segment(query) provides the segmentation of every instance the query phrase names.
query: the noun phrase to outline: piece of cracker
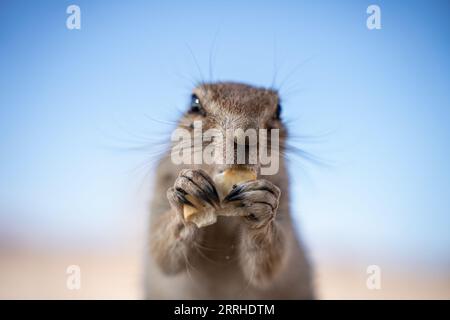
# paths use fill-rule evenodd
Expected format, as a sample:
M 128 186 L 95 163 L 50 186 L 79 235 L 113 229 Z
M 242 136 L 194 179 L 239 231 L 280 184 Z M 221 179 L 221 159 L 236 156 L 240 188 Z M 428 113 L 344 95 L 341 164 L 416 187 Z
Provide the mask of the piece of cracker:
M 215 223 L 217 220 L 217 218 L 213 208 L 209 208 L 201 205 L 201 204 L 195 197 L 190 195 L 186 195 L 185 198 L 195 206 L 187 205 L 183 205 L 183 215 L 186 221 L 195 223 L 198 228 L 205 227 Z

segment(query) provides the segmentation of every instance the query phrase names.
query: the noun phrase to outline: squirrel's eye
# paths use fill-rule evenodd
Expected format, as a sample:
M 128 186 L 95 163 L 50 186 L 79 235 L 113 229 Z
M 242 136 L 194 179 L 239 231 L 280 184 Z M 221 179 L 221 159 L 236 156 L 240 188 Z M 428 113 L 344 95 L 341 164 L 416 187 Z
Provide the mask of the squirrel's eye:
M 203 109 L 201 105 L 200 100 L 194 93 L 191 97 L 191 101 L 189 113 L 203 113 Z
M 277 107 L 275 115 L 275 119 L 280 120 L 281 118 L 281 113 L 282 109 L 280 104 L 278 104 Z

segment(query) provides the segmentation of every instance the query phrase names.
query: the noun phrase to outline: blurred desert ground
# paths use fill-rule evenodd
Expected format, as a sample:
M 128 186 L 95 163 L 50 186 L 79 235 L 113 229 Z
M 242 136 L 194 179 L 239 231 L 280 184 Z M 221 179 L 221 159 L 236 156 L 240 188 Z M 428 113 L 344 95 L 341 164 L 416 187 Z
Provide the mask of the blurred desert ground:
M 88 253 L 77 250 L 69 251 L 50 251 L 46 249 L 23 249 L 16 248 L 12 250 L 2 250 L 0 257 L 0 299 L 141 299 L 143 295 L 142 285 L 143 269 L 143 261 L 142 248 L 135 248 L 116 253 L 97 251 L 93 250 Z M 366 286 L 366 264 L 350 256 L 315 257 L 316 274 L 315 278 L 319 299 L 450 299 L 450 275 L 448 266 L 443 270 L 431 271 L 419 263 L 411 264 L 407 269 L 398 264 L 399 261 L 386 259 L 382 266 L 382 286 L 380 290 L 368 290 Z M 78 264 L 81 269 L 81 290 L 67 290 L 66 285 L 67 278 L 66 269 L 71 264 Z

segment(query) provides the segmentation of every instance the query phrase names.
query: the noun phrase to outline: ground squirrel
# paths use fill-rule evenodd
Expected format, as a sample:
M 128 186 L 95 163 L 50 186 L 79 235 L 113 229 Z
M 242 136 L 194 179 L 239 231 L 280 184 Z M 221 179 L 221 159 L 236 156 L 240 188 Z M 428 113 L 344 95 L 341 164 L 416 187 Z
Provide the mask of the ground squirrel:
M 287 131 L 282 121 L 280 101 L 277 91 L 239 83 L 218 82 L 198 85 L 193 91 L 190 106 L 178 123 L 178 128 L 193 131 L 195 121 L 201 121 L 204 130 L 214 128 L 224 131 L 228 129 L 279 129 L 280 149 L 277 155 L 279 163 L 277 175 L 258 175 L 257 179 L 236 185 L 222 200 L 218 194 L 213 177 L 228 168 L 236 168 L 238 164 L 174 164 L 169 151 L 158 164 L 155 175 L 155 189 L 151 206 L 149 250 L 146 268 L 146 297 L 153 299 L 314 299 L 311 268 L 302 244 L 295 233 L 290 211 L 289 176 L 282 154 L 287 135 Z M 196 196 L 206 207 L 227 212 L 226 216 L 218 216 L 217 223 L 201 228 L 184 220 L 183 207 L 187 202 L 186 195 Z M 261 163 L 249 164 L 239 165 L 260 172 Z

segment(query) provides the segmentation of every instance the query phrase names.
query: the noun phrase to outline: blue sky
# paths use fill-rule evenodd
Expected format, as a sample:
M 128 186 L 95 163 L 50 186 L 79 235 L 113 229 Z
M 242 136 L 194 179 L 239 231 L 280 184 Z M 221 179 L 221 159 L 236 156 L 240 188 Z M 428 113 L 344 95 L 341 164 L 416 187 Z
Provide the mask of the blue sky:
M 450 161 L 449 156 L 450 120 L 449 3 L 445 1 L 248 1 L 166 1 L 162 3 L 143 1 L 63 1 L 1 1 L 0 12 L 0 222 L 4 232 L 56 242 L 90 243 L 101 234 L 100 244 L 114 242 L 134 226 L 142 225 L 149 182 L 146 175 L 157 148 L 151 144 L 169 134 L 172 126 L 148 119 L 173 121 L 186 104 L 194 80 L 210 80 L 209 59 L 212 52 L 212 79 L 241 81 L 263 86 L 270 86 L 276 69 L 278 86 L 286 79 L 281 89 L 285 118 L 294 120 L 289 124 L 290 131 L 311 137 L 294 143 L 323 159 L 330 166 L 317 166 L 298 160 L 290 162 L 295 215 L 304 237 L 312 247 L 375 256 L 390 254 L 448 263 L 450 247 Z M 366 7 L 376 3 L 381 7 L 382 30 L 366 29 Z M 72 3 L 81 7 L 81 30 L 69 30 L 65 27 L 66 9 Z M 151 146 L 140 153 L 125 149 L 146 143 Z

